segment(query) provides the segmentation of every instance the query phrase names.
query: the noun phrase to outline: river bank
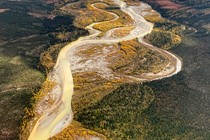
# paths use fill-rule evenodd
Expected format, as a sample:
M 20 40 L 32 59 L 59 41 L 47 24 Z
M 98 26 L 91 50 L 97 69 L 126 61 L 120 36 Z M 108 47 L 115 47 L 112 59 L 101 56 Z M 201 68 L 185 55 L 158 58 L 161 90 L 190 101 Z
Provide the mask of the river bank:
M 182 64 L 180 59 L 174 55 L 161 49 L 155 48 L 151 45 L 148 45 L 142 38 L 148 34 L 152 32 L 153 25 L 145 20 L 142 16 L 134 12 L 133 7 L 127 7 L 125 2 L 120 1 L 116 0 L 113 2 L 120 7 L 122 11 L 128 14 L 135 22 L 135 29 L 130 32 L 130 34 L 125 36 L 126 37 L 112 39 L 112 37 L 108 37 L 104 38 L 102 35 L 102 38 L 97 40 L 93 39 L 97 37 L 101 32 L 96 30 L 93 27 L 97 24 L 97 22 L 90 25 L 88 28 L 92 34 L 90 36 L 82 37 L 75 41 L 64 47 L 59 54 L 56 65 L 55 65 L 54 69 L 50 75 L 49 79 L 56 82 L 57 84 L 50 93 L 55 100 L 53 104 L 50 108 L 41 107 L 37 106 L 38 110 L 35 111 L 39 113 L 44 111 L 44 114 L 39 118 L 35 117 L 34 121 L 36 122 L 28 139 L 36 139 L 37 137 L 40 139 L 46 139 L 51 137 L 62 131 L 72 120 L 73 117 L 71 111 L 71 101 L 73 93 L 73 80 L 70 68 L 71 64 L 68 57 L 68 51 L 75 47 L 80 46 L 86 44 L 103 44 L 101 43 L 111 44 L 129 40 L 136 38 L 138 38 L 138 41 L 146 46 L 153 51 L 156 51 L 168 59 L 168 63 L 160 72 L 147 75 L 145 75 L 143 80 L 141 78 L 128 76 L 135 81 L 153 81 L 151 80 L 161 79 L 165 77 L 171 76 L 178 73 L 181 69 Z M 56 95 L 54 95 L 55 91 L 57 91 Z M 46 97 L 43 98 L 47 101 Z M 117 18 L 113 21 L 118 20 Z

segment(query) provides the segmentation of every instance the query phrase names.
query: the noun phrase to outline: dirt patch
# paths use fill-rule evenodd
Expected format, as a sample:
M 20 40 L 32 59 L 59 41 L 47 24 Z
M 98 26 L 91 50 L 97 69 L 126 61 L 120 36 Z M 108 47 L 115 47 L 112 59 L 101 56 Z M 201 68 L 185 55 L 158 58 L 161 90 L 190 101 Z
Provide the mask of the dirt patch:
M 11 9 L 0 9 L 0 13 L 3 13 L 10 10 Z
M 36 18 L 45 18 L 52 19 L 56 16 L 54 15 L 50 14 L 52 15 L 42 13 L 30 12 L 27 13 L 27 14 Z

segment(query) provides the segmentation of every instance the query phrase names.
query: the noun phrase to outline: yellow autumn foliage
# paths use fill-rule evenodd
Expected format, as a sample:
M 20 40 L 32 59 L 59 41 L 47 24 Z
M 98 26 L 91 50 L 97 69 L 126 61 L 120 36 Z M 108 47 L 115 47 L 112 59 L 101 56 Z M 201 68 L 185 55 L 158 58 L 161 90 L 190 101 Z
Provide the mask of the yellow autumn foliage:
M 134 22 L 132 18 L 127 14 L 120 10 L 110 10 L 110 12 L 112 12 L 119 16 L 119 18 L 113 21 L 110 21 L 99 23 L 93 26 L 93 28 L 99 30 L 103 32 L 105 32 L 111 29 L 121 27 L 131 26 L 133 23 Z
M 80 139 L 91 140 L 89 139 L 97 138 L 101 140 L 107 140 L 107 138 L 103 135 L 89 129 L 84 128 L 82 125 L 77 122 L 73 121 L 71 124 L 60 133 L 57 135 L 49 139 L 50 140 L 75 140 L 79 138 Z

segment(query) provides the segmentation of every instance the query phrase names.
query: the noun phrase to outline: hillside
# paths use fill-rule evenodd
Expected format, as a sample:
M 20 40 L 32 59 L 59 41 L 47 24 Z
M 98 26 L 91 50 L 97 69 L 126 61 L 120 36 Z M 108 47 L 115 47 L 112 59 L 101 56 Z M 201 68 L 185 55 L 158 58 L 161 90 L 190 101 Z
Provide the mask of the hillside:
M 189 26 L 189 27 L 192 33 L 193 32 L 197 31 L 200 33 L 205 34 L 209 34 L 210 28 L 209 29 L 210 15 L 210 9 L 209 11 L 210 1 L 208 0 L 183 0 L 173 0 L 175 1 L 169 0 L 164 1 L 158 0 L 157 1 L 151 0 L 142 0 L 149 3 L 153 5 L 153 7 L 157 10 L 165 17 L 171 18 L 171 19 L 183 24 Z
M 55 46 L 51 47 L 44 55 L 43 58 L 54 55 L 57 60 L 53 59 L 42 59 L 41 63 L 46 65 L 51 64 L 48 68 L 50 72 L 45 83 L 35 97 L 32 108 L 28 110 L 24 120 L 24 124 L 22 127 L 22 132 L 21 139 L 29 138 L 31 140 L 38 138 L 41 139 L 75 139 L 79 137 L 87 139 L 90 138 L 97 138 L 106 139 L 117 138 L 135 139 L 148 134 L 128 135 L 121 129 L 109 131 L 110 127 L 118 125 L 117 122 L 107 126 L 106 130 L 101 131 L 102 127 L 98 128 L 91 128 L 89 124 L 86 124 L 87 119 L 81 119 L 80 114 L 86 113 L 86 110 L 91 111 L 91 107 L 100 103 L 104 99 L 113 93 L 114 90 L 118 88 L 123 84 L 128 83 L 140 83 L 172 76 L 178 73 L 181 69 L 182 63 L 180 59 L 173 54 L 160 48 L 168 49 L 179 44 L 181 39 L 177 31 L 180 25 L 171 23 L 171 22 L 161 18 L 161 16 L 147 5 L 143 3 L 133 3 L 130 0 L 128 4 L 119 0 L 113 0 L 97 1 L 93 0 L 85 1 L 82 0 L 77 2 L 65 4 L 60 8 L 63 14 L 71 13 L 75 16 L 74 25 L 81 28 L 88 30 L 90 34 L 68 44 L 61 49 Z M 137 88 L 144 89 L 142 92 L 143 99 L 141 101 L 146 111 L 153 99 L 152 88 L 143 85 Z M 148 37 L 151 42 L 151 36 L 157 36 L 156 33 L 159 33 L 164 36 L 168 34 L 172 35 L 168 39 L 164 41 L 164 37 L 161 38 L 158 48 L 148 43 L 144 37 L 152 32 Z M 89 118 L 93 117 L 97 119 L 91 123 L 98 121 L 103 122 L 108 120 L 98 117 L 93 113 Z M 154 35 L 153 34 L 153 22 L 160 25 L 155 31 Z M 73 117 L 77 115 L 76 121 L 82 122 L 74 124 Z M 122 136 L 113 135 L 117 130 Z M 113 111 L 109 112 L 114 115 L 117 111 Z M 128 130 L 135 134 L 135 130 Z M 55 50 L 55 54 L 49 50 Z M 128 119 L 126 114 L 124 120 Z M 165 27 L 171 30 L 164 30 Z M 152 24 L 146 20 L 152 21 Z M 130 122 L 126 122 L 127 126 Z M 131 112 L 135 110 L 126 111 Z
M 188 140 L 195 139 L 202 139 L 206 140 L 210 139 L 209 103 L 210 81 L 209 76 L 210 66 L 209 62 L 210 56 L 209 38 L 210 22 L 210 0 L 145 0 L 141 1 L 135 0 L 42 0 L 35 1 L 30 0 L 22 0 L 18 1 L 0 1 L 0 63 L 0 106 L 0 139 L 5 140 L 27 139 L 32 140 L 50 139 L 54 140 L 93 139 L 135 140 L 172 139 Z
M 45 79 L 46 73 L 44 69 L 40 64 L 40 57 L 43 52 L 49 48 L 49 46 L 62 42 L 54 37 L 54 35 L 64 31 L 61 27 L 63 23 L 61 19 L 65 20 L 69 24 L 64 28 L 70 28 L 71 36 L 70 40 L 75 40 L 79 36 L 86 34 L 88 33 L 83 30 L 77 28 L 72 25 L 72 20 L 73 16 L 56 16 L 56 13 L 53 13 L 54 5 L 48 5 L 42 1 L 33 1 L 27 0 L 25 1 L 0 1 L 0 27 L 1 25 L 0 34 L 0 82 L 0 119 L 0 140 L 12 140 L 19 139 L 20 129 L 19 129 L 24 115 L 24 111 L 26 107 L 30 107 L 30 100 L 34 93 L 35 93 L 39 90 L 41 85 Z
M 153 103 L 152 110 L 158 110 L 150 114 L 156 114 L 165 120 L 175 120 L 171 122 L 179 124 L 180 122 L 184 128 L 185 126 L 185 134 L 177 137 L 180 139 L 188 140 L 193 139 L 209 139 L 210 132 L 209 117 L 209 90 L 210 92 L 209 84 L 210 80 L 208 71 L 210 70 L 209 63 L 210 56 L 209 54 L 210 50 L 209 45 L 209 29 L 207 28 L 210 22 L 209 19 L 209 1 L 194 1 L 195 3 L 191 1 L 179 1 L 173 0 L 177 4 L 181 5 L 179 9 L 167 9 L 163 6 L 159 4 L 155 1 L 148 0 L 147 2 L 157 9 L 161 14 L 170 19 L 186 25 L 187 29 L 182 35 L 183 41 L 177 48 L 171 49 L 182 58 L 183 62 L 183 68 L 182 72 L 178 75 L 172 78 L 167 79 L 160 81 L 150 83 L 149 85 L 153 87 L 153 90 L 159 94 Z M 164 102 L 160 102 L 161 99 Z M 174 138 L 177 136 L 171 136 Z M 165 87 L 169 85 L 172 86 Z

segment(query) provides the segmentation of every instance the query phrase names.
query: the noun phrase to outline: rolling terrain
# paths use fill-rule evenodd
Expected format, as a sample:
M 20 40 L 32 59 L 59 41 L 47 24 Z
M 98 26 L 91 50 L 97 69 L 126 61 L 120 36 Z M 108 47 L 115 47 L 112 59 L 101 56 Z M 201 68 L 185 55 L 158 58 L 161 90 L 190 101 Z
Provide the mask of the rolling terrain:
M 210 0 L 142 0 L 150 5 L 136 1 L 128 0 L 124 2 L 117 0 L 91 0 L 87 1 L 61 0 L 31 1 L 33 0 L 15 1 L 0 1 L 0 74 L 1 78 L 0 87 L 0 139 L 11 140 L 19 139 L 20 134 L 22 139 L 36 139 L 43 136 L 53 139 L 61 139 L 90 138 L 134 140 L 173 139 L 187 140 L 195 139 L 210 140 L 209 87 L 210 56 L 209 37 L 210 13 L 209 8 Z M 180 73 L 181 65 L 183 66 Z
M 68 139 L 71 137 L 75 138 L 79 137 L 84 138 L 88 136 L 82 136 L 83 132 L 77 135 L 71 133 L 67 136 L 62 131 L 72 123 L 73 116 L 71 104 L 74 90 L 73 79 L 71 72 L 71 68 L 73 70 L 72 74 L 82 72 L 97 72 L 102 77 L 108 81 L 115 80 L 121 80 L 125 83 L 151 81 L 168 77 L 178 73 L 181 69 L 182 64 L 180 59 L 171 53 L 153 46 L 147 43 L 143 39 L 144 36 L 152 32 L 153 24 L 145 20 L 141 14 L 136 10 L 139 6 L 127 6 L 126 3 L 118 0 L 111 1 L 93 2 L 86 5 L 93 11 L 99 11 L 113 16 L 113 19 L 105 21 L 91 22 L 93 23 L 85 27 L 91 34 L 85 37 L 81 37 L 77 40 L 69 44 L 62 49 L 61 50 L 58 56 L 57 61 L 52 71 L 49 75 L 48 79 L 56 84 L 53 89 L 43 96 L 35 105 L 33 109 L 35 116 L 27 125 L 25 129 L 32 131 L 28 133 L 25 130 L 25 134 L 21 135 L 23 140 L 28 136 L 30 140 L 37 139 L 47 139 L 56 136 L 55 139 Z M 116 64 L 108 57 L 115 57 L 110 54 L 120 51 L 119 48 L 114 50 L 108 50 L 109 48 L 113 48 L 113 44 L 125 44 L 122 42 L 128 42 L 135 39 L 142 45 L 146 46 L 147 49 L 152 51 L 156 55 L 159 53 L 158 57 L 163 57 L 168 61 L 157 71 L 149 71 L 141 72 L 137 75 L 125 75 L 118 72 L 118 73 L 112 70 L 109 65 Z M 103 50 L 106 50 L 106 54 L 98 55 L 104 59 L 97 62 L 99 60 L 90 57 L 88 61 L 82 57 L 78 58 L 78 57 L 83 50 L 79 49 L 87 46 L 85 50 L 94 45 L 99 45 L 103 47 Z M 111 36 L 116 29 L 119 30 L 127 26 L 134 26 L 130 33 L 123 36 L 115 37 Z M 106 11 L 96 7 L 96 5 L 108 9 L 107 7 L 113 6 L 118 7 L 114 12 Z M 145 4 L 141 3 L 142 11 L 149 7 Z M 132 19 L 131 22 L 123 23 L 125 18 Z M 78 15 L 74 20 L 83 27 L 81 21 L 77 21 Z M 64 10 L 68 11 L 68 5 L 64 8 Z M 98 102 L 96 99 L 90 102 Z M 132 53 L 128 51 L 124 53 Z M 93 135 L 89 137 L 97 137 Z M 84 91 L 79 96 L 83 95 Z M 125 14 L 127 16 L 122 18 Z M 145 56 L 143 59 L 147 59 Z M 125 62 L 126 58 L 124 58 Z M 71 131 L 72 127 L 69 131 Z
M 72 16 L 65 17 L 59 17 L 55 18 L 56 14 L 52 13 L 54 6 L 52 5 L 48 5 L 42 1 L 32 1 L 28 0 L 24 1 L 12 1 L 6 0 L 0 2 L 0 64 L 0 107 L 1 105 L 0 112 L 0 139 L 5 140 L 12 140 L 19 139 L 20 127 L 25 110 L 26 107 L 31 107 L 31 98 L 34 93 L 38 92 L 41 85 L 45 79 L 45 72 L 44 68 L 40 64 L 40 57 L 43 52 L 52 45 L 61 41 L 51 35 L 56 34 L 63 29 L 58 29 L 63 23 L 60 19 L 65 19 L 71 28 L 71 33 L 75 34 L 73 40 L 77 37 L 77 33 L 81 35 L 85 33 L 83 29 L 80 34 L 78 29 L 72 26 Z
M 209 0 L 203 1 L 173 1 L 180 5 L 180 8 L 176 9 L 166 9 L 154 1 L 146 1 L 151 4 L 155 8 L 165 17 L 183 24 L 186 25 L 187 29 L 182 35 L 183 41 L 180 45 L 172 50 L 182 58 L 183 62 L 183 68 L 182 72 L 172 78 L 150 83 L 149 85 L 158 93 L 157 98 L 152 106 L 151 110 L 156 110 L 155 113 L 150 112 L 149 114 L 152 115 L 156 114 L 160 118 L 166 121 L 172 119 L 176 121 L 172 121 L 177 124 L 181 123 L 184 128 L 185 126 L 185 134 L 181 136 L 177 137 L 181 139 L 201 139 L 205 140 L 209 139 L 210 134 L 209 115 L 209 96 L 210 90 L 209 85 L 210 81 L 208 72 L 210 69 L 209 64 L 210 54 L 209 56 L 210 48 L 208 43 L 209 37 L 209 29 L 207 28 L 210 22 L 209 19 L 210 14 L 206 11 L 209 11 Z M 168 88 L 167 85 L 171 85 Z M 160 102 L 161 99 L 164 102 Z

